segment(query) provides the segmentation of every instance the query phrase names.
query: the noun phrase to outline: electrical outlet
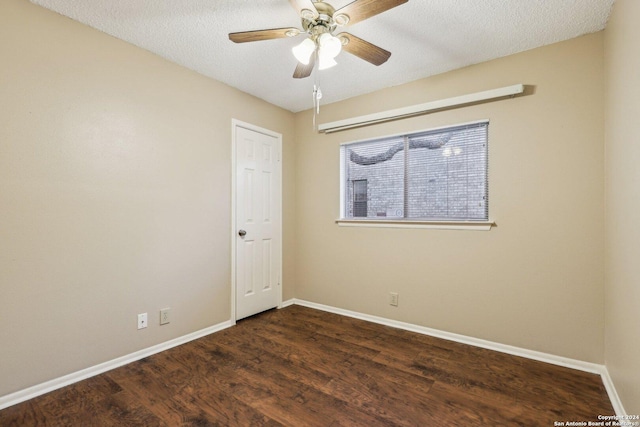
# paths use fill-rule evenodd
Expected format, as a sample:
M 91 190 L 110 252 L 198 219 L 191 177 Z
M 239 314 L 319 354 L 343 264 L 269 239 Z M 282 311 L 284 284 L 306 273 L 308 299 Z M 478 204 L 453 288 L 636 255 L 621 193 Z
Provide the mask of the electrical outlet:
M 165 308 L 160 310 L 160 325 L 162 325 L 170 323 L 170 308 Z
M 398 306 L 398 302 L 399 294 L 396 292 L 390 292 L 390 295 L 389 304 L 393 306 Z
M 147 313 L 140 313 L 142 314 L 138 314 L 138 329 L 142 329 L 147 328 L 148 324 L 147 319 Z

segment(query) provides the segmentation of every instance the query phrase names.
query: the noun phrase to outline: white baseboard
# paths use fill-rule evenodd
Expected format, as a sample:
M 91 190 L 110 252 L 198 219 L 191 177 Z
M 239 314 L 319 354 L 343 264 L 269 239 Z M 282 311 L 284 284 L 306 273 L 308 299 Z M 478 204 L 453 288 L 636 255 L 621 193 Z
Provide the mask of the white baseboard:
M 621 417 L 625 417 L 628 415 L 624 408 L 621 400 L 617 392 L 612 379 L 609 374 L 608 369 L 603 365 L 603 371 L 601 374 L 602 380 L 611 402 L 616 414 Z
M 296 300 L 295 299 L 291 299 L 289 300 L 283 301 L 280 307 L 281 308 L 285 308 L 292 305 L 296 304 Z
M 35 385 L 31 387 L 0 397 L 0 410 L 66 386 L 94 376 L 155 354 L 225 329 L 233 325 L 233 322 L 230 320 L 153 346 L 79 371 Z
M 417 325 L 329 306 L 298 299 L 293 299 L 283 302 L 282 307 L 293 305 L 298 305 L 371 322 L 452 341 L 513 355 L 551 364 L 600 375 L 617 416 L 626 416 L 625 412 L 612 380 L 605 365 L 597 364 L 559 356 L 503 344 L 439 330 Z
M 602 380 L 617 416 L 627 416 L 606 366 L 563 357 L 493 342 L 398 321 L 315 303 L 298 299 L 291 299 L 282 302 L 281 308 L 297 305 L 320 310 L 396 328 L 444 339 L 552 364 L 601 375 Z M 4 396 L 0 397 L 0 410 L 108 371 L 124 365 L 233 326 L 235 322 L 230 320 L 127 355 L 12 393 Z

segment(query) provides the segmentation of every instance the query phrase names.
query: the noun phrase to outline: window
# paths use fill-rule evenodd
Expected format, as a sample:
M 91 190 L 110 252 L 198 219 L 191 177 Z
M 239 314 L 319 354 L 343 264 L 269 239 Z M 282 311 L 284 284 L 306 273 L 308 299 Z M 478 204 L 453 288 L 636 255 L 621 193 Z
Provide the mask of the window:
M 342 219 L 375 219 L 425 221 L 488 221 L 488 121 L 416 133 L 341 145 Z

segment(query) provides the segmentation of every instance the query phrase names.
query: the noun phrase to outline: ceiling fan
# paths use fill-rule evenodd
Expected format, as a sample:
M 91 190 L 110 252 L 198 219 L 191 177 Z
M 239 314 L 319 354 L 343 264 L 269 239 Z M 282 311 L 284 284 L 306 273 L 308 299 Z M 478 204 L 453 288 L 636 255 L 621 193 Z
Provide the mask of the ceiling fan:
M 291 5 L 299 12 L 302 24 L 302 29 L 292 27 L 229 33 L 229 39 L 234 42 L 240 43 L 299 36 L 302 32 L 309 36 L 302 42 L 291 50 L 298 61 L 293 78 L 305 78 L 311 75 L 313 69 L 318 61 L 318 69 L 322 70 L 336 65 L 335 58 L 342 49 L 377 66 L 387 61 L 392 54 L 388 51 L 346 32 L 333 35 L 337 28 L 357 23 L 407 2 L 409 0 L 357 0 L 337 10 L 328 3 L 321 0 L 290 0 Z

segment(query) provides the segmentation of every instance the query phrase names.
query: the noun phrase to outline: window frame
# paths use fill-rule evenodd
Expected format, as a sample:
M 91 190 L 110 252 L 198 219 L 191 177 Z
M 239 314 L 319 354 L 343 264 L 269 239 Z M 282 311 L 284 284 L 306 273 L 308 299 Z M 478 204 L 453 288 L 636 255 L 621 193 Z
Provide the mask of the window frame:
M 488 125 L 491 122 L 487 119 L 470 122 L 443 126 L 383 136 L 345 142 L 340 144 L 340 162 L 339 166 L 340 194 L 339 214 L 335 224 L 340 226 L 351 227 L 408 228 L 444 229 L 451 230 L 466 230 L 489 231 L 496 224 L 491 218 L 491 211 L 489 206 L 488 220 L 438 220 L 422 219 L 400 218 L 364 218 L 360 217 L 346 218 L 343 216 L 346 211 L 346 199 L 345 195 L 346 189 L 346 185 L 343 174 L 344 172 L 345 153 L 344 146 L 353 144 L 362 143 L 383 139 L 388 139 L 426 132 L 431 132 L 453 128 L 485 123 Z M 487 181 L 490 181 L 488 164 L 489 162 L 489 150 L 487 146 Z M 488 127 L 487 129 L 487 140 L 488 138 Z

